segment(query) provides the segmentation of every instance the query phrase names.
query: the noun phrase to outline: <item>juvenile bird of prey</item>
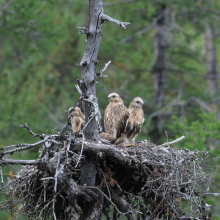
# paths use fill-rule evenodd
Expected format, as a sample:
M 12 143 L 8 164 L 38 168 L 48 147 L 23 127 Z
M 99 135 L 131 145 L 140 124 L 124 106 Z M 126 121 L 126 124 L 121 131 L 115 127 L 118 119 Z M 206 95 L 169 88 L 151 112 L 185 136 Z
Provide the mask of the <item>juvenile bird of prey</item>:
M 116 129 L 120 118 L 122 113 L 126 110 L 127 110 L 127 107 L 125 106 L 123 101 L 120 96 L 116 93 L 112 93 L 108 95 L 108 98 L 110 102 L 108 106 L 106 107 L 104 115 L 104 122 L 105 132 L 112 135 L 114 138 L 116 135 Z
M 118 123 L 117 129 L 116 140 L 115 144 L 123 144 L 125 145 L 130 144 L 134 142 L 135 138 L 139 133 L 141 130 L 142 125 L 144 121 L 144 113 L 142 107 L 144 103 L 142 99 L 138 97 L 131 102 L 131 103 L 128 109 L 122 113 L 121 117 Z
M 72 121 L 73 131 L 74 134 L 79 134 L 81 130 L 82 130 L 85 125 L 85 117 L 83 113 L 82 113 L 80 108 L 79 107 L 75 107 L 75 108 L 72 107 L 68 110 L 72 117 Z

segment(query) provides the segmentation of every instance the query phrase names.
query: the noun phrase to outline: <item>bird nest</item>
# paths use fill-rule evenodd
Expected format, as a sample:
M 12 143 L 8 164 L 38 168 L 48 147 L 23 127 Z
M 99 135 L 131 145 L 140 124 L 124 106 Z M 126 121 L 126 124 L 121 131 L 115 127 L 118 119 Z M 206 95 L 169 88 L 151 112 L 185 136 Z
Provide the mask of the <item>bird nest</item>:
M 57 135 L 52 137 L 57 141 L 64 140 L 63 144 L 57 149 L 51 150 L 47 156 L 48 158 L 46 163 L 33 165 L 25 165 L 16 175 L 11 177 L 3 192 L 7 194 L 7 199 L 1 203 L 0 209 L 7 210 L 13 218 L 22 214 L 29 219 L 87 219 L 83 213 L 86 209 L 83 204 L 89 198 L 96 202 L 94 209 L 98 217 L 93 219 L 101 219 L 101 216 L 105 215 L 107 220 L 111 218 L 116 219 L 121 215 L 125 215 L 129 219 L 208 219 L 209 206 L 204 199 L 211 179 L 205 174 L 205 159 L 208 157 L 207 152 L 196 150 L 192 151 L 180 148 L 174 148 L 168 144 L 166 148 L 164 145 L 156 146 L 146 141 L 137 143 L 137 146 L 125 147 L 111 145 L 71 138 L 67 135 L 62 135 L 62 138 Z M 81 184 L 83 170 L 89 157 L 95 158 L 95 166 L 95 182 L 92 186 L 90 185 Z M 38 159 L 45 157 L 46 147 L 42 152 Z

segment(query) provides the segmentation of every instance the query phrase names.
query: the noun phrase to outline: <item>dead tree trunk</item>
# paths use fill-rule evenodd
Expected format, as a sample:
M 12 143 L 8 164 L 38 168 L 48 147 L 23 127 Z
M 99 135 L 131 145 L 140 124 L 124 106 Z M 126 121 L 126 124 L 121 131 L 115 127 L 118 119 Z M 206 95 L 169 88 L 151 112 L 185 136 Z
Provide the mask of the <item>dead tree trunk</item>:
M 85 138 L 88 139 L 98 141 L 99 124 L 100 118 L 100 113 L 95 111 L 95 105 L 98 105 L 96 95 L 96 91 L 95 87 L 97 75 L 96 74 L 95 67 L 97 63 L 97 57 L 101 38 L 102 34 L 102 26 L 103 22 L 101 18 L 101 14 L 103 10 L 102 0 L 89 0 L 90 5 L 89 28 L 82 28 L 81 34 L 87 34 L 87 41 L 85 51 L 82 59 L 80 63 L 81 73 L 81 79 L 79 83 L 81 89 L 84 97 L 88 100 L 85 104 L 86 110 L 86 123 L 91 120 L 87 127 L 85 129 Z
M 154 100 L 156 104 L 159 108 L 162 107 L 163 103 L 164 96 L 165 80 L 166 80 L 165 65 L 166 49 L 165 36 L 166 32 L 165 27 L 165 13 L 166 7 L 167 6 L 163 5 L 158 9 L 157 13 L 156 24 L 156 29 L 154 45 L 154 64 L 152 69 L 154 85 L 155 94 L 154 95 Z M 156 126 L 160 131 L 162 127 L 161 123 L 162 119 L 162 115 L 159 115 L 155 118 L 156 122 Z
M 82 59 L 80 63 L 81 73 L 81 80 L 78 81 L 80 89 L 81 98 L 85 104 L 85 117 L 86 125 L 82 134 L 87 140 L 99 141 L 99 135 L 98 135 L 101 130 L 100 121 L 101 115 L 100 113 L 96 96 L 96 90 L 95 85 L 98 77 L 103 77 L 102 73 L 107 67 L 109 63 L 105 65 L 103 69 L 97 73 L 95 69 L 96 65 L 98 61 L 97 59 L 100 42 L 102 34 L 102 27 L 105 20 L 115 23 L 119 25 L 125 29 L 127 25 L 131 23 L 124 22 L 120 22 L 104 14 L 104 12 L 102 0 L 90 0 L 89 3 L 90 7 L 89 16 L 89 28 L 82 27 L 78 29 L 81 29 L 80 34 L 87 34 L 87 41 L 85 51 Z M 97 159 L 98 161 L 97 155 L 92 152 L 87 152 L 84 156 L 86 157 L 82 165 L 80 176 L 80 184 L 88 186 L 95 186 L 97 177 Z M 86 201 L 81 205 L 85 208 L 81 219 L 98 219 L 96 211 L 95 201 L 92 196 L 90 199 Z M 91 207 L 88 209 L 85 207 Z
M 95 69 L 97 63 L 97 59 L 100 42 L 102 34 L 102 26 L 103 22 L 101 16 L 103 9 L 102 0 L 90 0 L 89 3 L 90 7 L 89 14 L 89 28 L 81 28 L 80 34 L 87 34 L 87 41 L 85 51 L 82 59 L 80 63 L 81 73 L 81 79 L 82 80 L 78 81 L 81 89 L 86 112 L 85 117 L 87 126 L 84 130 L 84 135 L 86 139 L 97 141 L 98 139 L 100 115 L 96 95 L 96 90 L 95 86 L 97 77 Z M 92 155 L 86 154 L 86 159 L 83 164 L 81 171 L 80 178 L 80 184 L 82 185 L 95 186 L 97 170 L 96 169 L 96 156 Z M 94 209 L 95 202 L 92 198 L 83 203 L 83 205 L 85 208 L 82 217 L 86 220 L 91 214 Z M 85 207 L 90 207 L 89 210 Z
M 82 94 L 82 96 L 85 101 L 86 117 L 86 121 L 87 125 L 84 133 L 86 139 L 97 141 L 99 138 L 98 134 L 101 129 L 100 122 L 101 117 L 96 96 L 96 90 L 95 86 L 97 77 L 105 77 L 101 74 L 106 68 L 109 63 L 98 73 L 96 73 L 95 68 L 98 61 L 97 59 L 100 42 L 102 34 L 102 26 L 105 20 L 112 22 L 120 26 L 125 29 L 130 23 L 126 22 L 121 22 L 110 17 L 104 14 L 103 4 L 102 0 L 89 0 L 90 7 L 89 24 L 89 28 L 79 27 L 81 29 L 80 34 L 87 34 L 87 41 L 85 51 L 82 59 L 80 63 L 81 73 L 81 79 L 82 80 L 78 81 Z
M 206 26 L 205 35 L 205 56 L 207 75 L 207 87 L 209 94 L 213 96 L 215 94 L 216 94 L 218 86 L 217 83 L 217 77 L 216 62 L 216 58 L 215 47 L 213 43 L 214 29 L 212 25 L 211 24 L 207 24 Z

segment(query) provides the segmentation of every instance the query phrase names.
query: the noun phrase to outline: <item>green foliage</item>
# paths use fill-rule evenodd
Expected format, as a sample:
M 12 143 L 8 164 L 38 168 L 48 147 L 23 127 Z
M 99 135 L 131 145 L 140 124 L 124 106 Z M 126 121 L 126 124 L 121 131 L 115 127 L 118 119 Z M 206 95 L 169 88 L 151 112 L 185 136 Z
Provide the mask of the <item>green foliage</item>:
M 219 156 L 220 152 L 220 122 L 217 118 L 217 112 L 208 113 L 202 112 L 198 115 L 196 120 L 190 122 L 186 117 L 183 121 L 179 120 L 177 116 L 172 116 L 172 122 L 169 127 L 169 128 L 175 138 L 179 137 L 184 134 L 187 138 L 181 143 L 178 145 L 183 148 L 187 148 L 191 150 L 197 149 L 201 151 L 204 150 L 209 152 L 209 157 L 207 166 L 211 176 L 213 177 L 215 184 L 212 184 L 211 192 L 219 192 L 220 180 L 220 169 L 218 165 L 220 164 L 220 160 Z M 219 206 L 219 198 L 211 196 L 206 197 L 206 202 L 214 207 Z M 218 219 L 217 217 L 213 216 L 213 219 Z M 214 211 L 215 209 L 211 210 Z
M 1 38 L 0 51 L 0 113 L 0 147 L 11 144 L 36 141 L 19 126 L 27 122 L 35 133 L 50 133 L 53 128 L 61 128 L 67 118 L 64 111 L 74 104 L 79 96 L 75 89 L 76 79 L 80 78 L 80 69 L 76 64 L 80 62 L 85 48 L 86 35 L 78 35 L 77 27 L 88 26 L 88 5 L 85 1 L 73 0 L 47 0 L 43 1 L 23 0 L 16 0 L 11 2 L 0 18 Z M 134 97 L 139 96 L 145 100 L 145 120 L 152 113 L 158 110 L 152 99 L 154 91 L 151 71 L 154 61 L 154 21 L 159 4 L 152 0 L 141 0 L 125 4 L 114 4 L 120 0 L 111 0 L 112 6 L 104 7 L 105 13 L 118 20 L 131 22 L 131 25 L 124 30 L 112 23 L 104 22 L 103 31 L 98 58 L 100 62 L 97 66 L 97 72 L 111 59 L 112 62 L 105 73 L 109 78 L 98 79 L 97 94 L 102 115 L 108 102 L 106 98 L 108 94 L 114 91 L 119 93 L 123 98 L 127 107 Z M 189 0 L 185 1 L 167 0 L 166 35 L 167 44 L 166 63 L 167 68 L 179 70 L 180 71 L 167 71 L 167 75 L 164 100 L 164 105 L 174 102 L 181 93 L 181 102 L 186 102 L 193 96 L 209 103 L 213 101 L 206 91 L 206 69 L 204 61 L 204 38 L 205 22 L 211 22 L 214 26 L 215 30 L 219 30 L 218 16 L 214 12 L 220 11 L 220 4 L 219 0 L 205 1 Z M 202 150 L 210 150 L 210 154 L 213 158 L 219 155 L 220 123 L 218 119 L 218 111 L 208 114 L 201 112 L 200 106 L 190 106 L 185 112 L 185 117 L 180 116 L 181 109 L 177 107 L 173 109 L 169 108 L 164 112 L 165 116 L 163 123 L 163 129 L 168 130 L 169 139 L 173 139 L 185 134 L 187 138 L 179 143 L 179 147 Z M 149 139 L 149 128 L 145 124 L 137 140 Z M 216 59 L 218 64 L 220 57 L 220 47 L 218 33 L 213 40 L 216 48 Z M 14 155 L 15 158 L 29 159 L 34 158 L 38 155 L 38 149 L 25 155 Z M 5 7 L 8 1 L 0 0 L 0 8 Z M 216 184 L 219 185 L 220 175 L 215 175 Z M 157 141 L 163 143 L 165 135 Z M 149 127 L 153 129 L 153 121 Z M 215 140 L 215 147 L 212 146 Z M 171 119 L 170 114 L 174 115 Z
M 198 115 L 197 119 L 191 122 L 186 118 L 182 121 L 179 120 L 177 116 L 173 116 L 172 118 L 173 122 L 169 127 L 176 137 L 178 137 L 183 134 L 187 137 L 185 141 L 181 145 L 181 147 L 184 147 L 190 149 L 190 150 L 197 149 L 201 151 L 204 150 L 210 150 L 214 151 L 217 156 L 218 150 L 219 146 L 220 147 L 219 143 L 213 150 L 213 148 L 212 144 L 213 140 L 220 141 L 220 121 L 216 119 L 216 112 L 213 112 L 209 114 L 202 112 Z

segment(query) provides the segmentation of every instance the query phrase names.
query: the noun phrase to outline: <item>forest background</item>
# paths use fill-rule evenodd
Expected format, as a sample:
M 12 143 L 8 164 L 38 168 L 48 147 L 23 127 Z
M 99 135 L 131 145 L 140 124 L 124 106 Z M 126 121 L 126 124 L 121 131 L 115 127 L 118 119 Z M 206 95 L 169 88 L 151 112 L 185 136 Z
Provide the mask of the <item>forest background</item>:
M 111 62 L 105 73 L 109 77 L 100 79 L 96 87 L 99 106 L 102 114 L 108 103 L 107 95 L 112 92 L 120 93 L 127 107 L 133 98 L 139 96 L 144 100 L 145 123 L 137 140 L 147 139 L 155 143 L 163 143 L 166 139 L 166 130 L 170 141 L 185 134 L 186 139 L 175 146 L 191 149 L 205 150 L 210 152 L 209 161 L 215 161 L 215 168 L 208 169 L 214 180 L 209 192 L 220 192 L 220 177 L 219 170 L 220 159 L 216 158 L 220 153 L 219 80 L 220 56 L 220 0 L 189 0 L 185 1 L 177 0 L 112 0 L 104 2 L 105 13 L 121 21 L 127 21 L 131 23 L 125 30 L 121 30 L 113 24 L 104 25 L 98 58 L 97 71 L 103 67 L 104 63 Z M 0 147 L 13 144 L 27 142 L 34 142 L 31 136 L 19 126 L 27 122 L 35 133 L 49 133 L 62 127 L 66 120 L 66 111 L 76 102 L 79 95 L 74 87 L 80 77 L 80 69 L 77 65 L 81 59 L 86 45 L 86 35 L 79 35 L 77 27 L 88 27 L 89 8 L 88 1 L 74 0 L 43 0 L 39 1 L 25 0 L 0 0 L 0 113 Z M 207 196 L 207 202 L 215 207 L 211 209 L 213 220 L 220 219 L 220 197 Z M 24 159 L 36 158 L 39 153 L 39 149 L 32 150 L 25 154 L 12 156 Z M 4 172 L 5 178 L 11 170 L 15 175 L 15 169 L 6 168 Z M 7 213 L 0 212 L 0 219 L 7 219 Z

